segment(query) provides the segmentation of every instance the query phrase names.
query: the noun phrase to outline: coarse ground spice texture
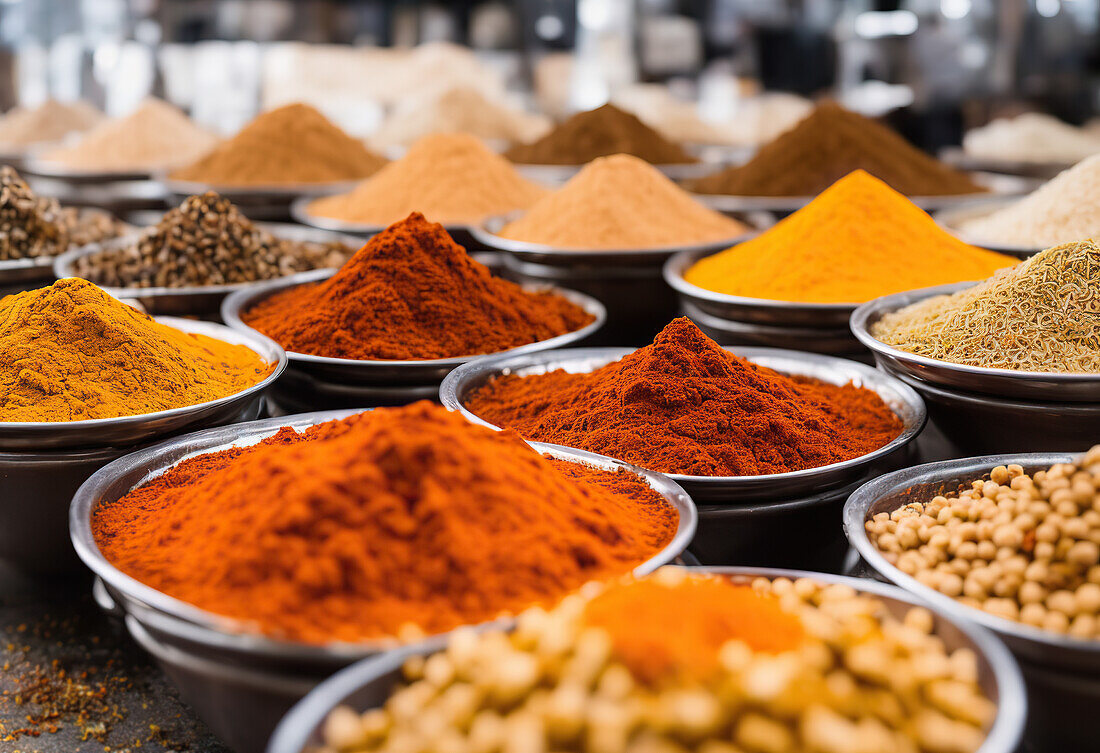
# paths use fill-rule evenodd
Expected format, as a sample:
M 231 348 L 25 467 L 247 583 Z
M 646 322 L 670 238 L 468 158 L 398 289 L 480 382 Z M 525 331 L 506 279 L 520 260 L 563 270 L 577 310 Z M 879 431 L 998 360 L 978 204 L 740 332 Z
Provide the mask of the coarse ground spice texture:
M 400 408 L 378 409 L 297 432 L 286 427 L 260 444 L 192 457 L 114 502 L 99 505 L 91 524 L 98 547 L 112 564 L 141 582 L 208 611 L 247 622 L 267 634 L 315 644 L 435 633 L 539 604 L 550 604 L 589 581 L 625 574 L 669 544 L 678 524 L 677 511 L 637 476 L 624 472 L 613 473 L 543 457 L 512 432 L 493 432 L 425 401 Z
M 880 180 L 860 169 L 839 180 L 804 207 L 754 238 L 696 262 L 683 275 L 687 282 L 719 293 L 763 299 L 815 303 L 860 303 L 888 294 L 949 283 L 983 279 L 999 269 L 1019 263 L 1016 258 L 968 245 L 943 229 L 928 214 Z
M 122 417 L 194 405 L 232 395 L 260 382 L 274 368 L 249 348 L 202 335 L 187 333 L 159 322 L 106 294 L 92 283 L 76 278 L 63 278 L 52 285 L 0 299 L 0 420 L 21 422 L 68 421 Z
M 174 179 L 222 185 L 248 185 L 338 182 L 356 180 L 370 176 L 386 163 L 385 159 L 371 152 L 359 141 L 346 134 L 314 108 L 303 104 L 291 104 L 260 114 L 236 135 L 218 146 L 193 163 L 172 173 Z
M 851 384 L 840 386 L 801 377 L 788 376 L 754 364 L 719 347 L 685 317 L 672 321 L 651 344 L 593 372 L 571 374 L 561 370 L 531 376 L 501 375 L 471 394 L 465 406 L 481 419 L 515 430 L 529 439 L 578 448 L 614 457 L 660 472 L 708 476 L 739 476 L 782 473 L 818 467 L 864 455 L 889 443 L 901 433 L 902 423 L 874 391 Z
M 863 169 L 884 181 L 896 190 L 908 196 L 931 196 L 965 194 L 985 191 L 965 174 L 938 161 L 913 146 L 887 126 L 848 110 L 833 102 L 824 102 L 795 126 L 761 148 L 749 162 L 688 183 L 689 189 L 699 193 L 756 196 L 814 196 L 853 170 Z
M 344 359 L 401 360 L 448 358 L 496 352 L 576 331 L 595 319 L 581 307 L 552 292 L 529 293 L 516 284 L 495 277 L 454 242 L 443 227 L 415 213 L 372 238 L 334 276 L 320 283 L 298 286 L 273 295 L 241 314 L 244 322 L 279 342 L 289 351 Z
M 528 164 L 582 165 L 600 157 L 621 153 L 635 156 L 652 164 L 673 164 L 694 163 L 698 160 L 634 116 L 608 103 L 594 110 L 577 113 L 534 142 L 514 146 L 504 155 L 514 162 Z

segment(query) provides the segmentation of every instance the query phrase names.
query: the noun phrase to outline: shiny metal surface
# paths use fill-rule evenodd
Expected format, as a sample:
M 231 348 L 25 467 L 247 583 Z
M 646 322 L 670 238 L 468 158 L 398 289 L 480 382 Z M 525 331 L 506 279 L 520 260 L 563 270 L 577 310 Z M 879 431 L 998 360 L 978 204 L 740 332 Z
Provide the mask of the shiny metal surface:
M 971 175 L 975 182 L 987 188 L 987 192 L 946 196 L 913 196 L 907 198 L 920 208 L 929 211 L 961 207 L 977 201 L 983 201 L 995 196 L 1020 196 L 1029 192 L 1039 185 L 1039 181 L 1031 178 L 987 172 L 976 172 Z M 787 213 L 797 211 L 813 200 L 814 196 L 783 197 L 723 195 L 719 194 L 697 194 L 696 198 L 709 207 L 721 212 L 773 211 Z
M 189 333 L 201 334 L 227 342 L 243 345 L 257 353 L 264 361 L 273 366 L 272 372 L 258 383 L 240 392 L 214 401 L 136 416 L 63 422 L 0 422 L 0 449 L 20 452 L 89 447 L 126 447 L 190 428 L 235 420 L 258 406 L 264 390 L 275 382 L 287 364 L 286 356 L 281 347 L 266 337 L 253 332 L 237 332 L 219 324 L 162 316 L 157 321 Z
M 867 564 L 877 573 L 953 619 L 975 622 L 995 632 L 1017 656 L 1049 668 L 1058 667 L 1073 673 L 1092 673 L 1093 683 L 1100 683 L 1100 641 L 1078 639 L 1053 633 L 991 615 L 981 610 L 970 608 L 906 575 L 888 562 L 872 543 L 863 524 L 878 512 L 891 512 L 911 501 L 927 501 L 938 494 L 954 491 L 973 480 L 985 478 L 995 466 L 1017 463 L 1030 473 L 1047 468 L 1054 464 L 1074 461 L 1077 455 L 1064 453 L 1027 453 L 1022 454 L 993 455 L 930 463 L 888 474 L 869 482 L 854 492 L 845 505 L 843 516 L 845 534 Z
M 728 320 L 705 313 L 686 300 L 680 300 L 683 313 L 688 317 L 709 337 L 722 345 L 748 345 L 780 348 L 835 355 L 860 356 L 868 351 L 854 338 L 848 328 L 818 328 L 760 324 Z
M 76 168 L 72 166 L 44 159 L 42 154 L 54 145 L 31 148 L 24 157 L 21 171 L 27 175 L 58 179 L 71 183 L 98 183 L 118 181 L 145 181 L 154 177 L 154 171 L 150 169 L 108 170 L 96 169 L 92 170 Z
M 219 314 L 221 302 L 229 293 L 256 285 L 263 281 L 233 284 L 181 287 L 143 287 L 121 288 L 100 286 L 114 298 L 138 300 L 148 313 L 155 315 L 186 316 L 210 316 Z M 362 238 L 286 223 L 259 223 L 254 224 L 279 238 L 300 242 L 325 243 L 341 243 L 353 250 L 362 246 Z M 131 246 L 140 239 L 139 233 L 100 243 L 89 244 L 69 251 L 53 259 L 53 274 L 59 278 L 77 275 L 73 269 L 78 259 L 110 250 Z M 294 279 L 296 275 L 290 275 L 281 279 Z
M 21 283 L 38 282 L 47 283 L 56 279 L 53 268 L 56 259 L 61 257 L 41 257 L 5 260 L 0 260 L 0 286 L 12 285 Z M 101 215 L 110 216 L 106 211 L 87 207 L 81 209 L 80 213 L 84 216 Z
M 828 304 L 779 301 L 730 295 L 707 290 L 684 280 L 684 273 L 699 260 L 722 250 L 695 249 L 682 251 L 668 259 L 662 270 L 665 281 L 675 290 L 685 304 L 690 304 L 703 313 L 720 319 L 767 325 L 792 325 L 805 328 L 847 328 L 849 319 L 858 304 Z
M 484 356 L 470 356 L 455 358 L 403 361 L 383 360 L 356 360 L 326 357 L 290 352 L 288 357 L 292 368 L 335 382 L 346 384 L 372 384 L 388 386 L 437 382 L 459 365 Z M 273 294 L 297 285 L 320 282 L 334 274 L 334 270 L 316 270 L 287 279 L 268 281 L 231 294 L 223 301 L 221 309 L 222 318 L 229 327 L 241 332 L 257 333 L 241 320 L 240 313 Z M 579 330 L 542 341 L 523 345 L 504 352 L 508 354 L 532 352 L 561 347 L 578 342 L 599 329 L 606 319 L 606 311 L 601 303 L 592 298 L 573 291 L 549 287 L 532 287 L 531 290 L 551 290 L 579 306 L 595 317 L 594 321 Z
M 530 180 L 552 187 L 559 186 L 567 182 L 579 172 L 585 165 L 566 165 L 514 163 L 513 167 L 522 175 Z M 672 181 L 676 181 L 699 178 L 716 171 L 716 164 L 701 161 L 696 163 L 660 164 L 651 165 Z
M 157 176 L 160 181 L 171 194 L 184 197 L 213 191 L 235 203 L 248 203 L 255 201 L 281 200 L 289 203 L 299 197 L 305 196 L 318 197 L 350 191 L 362 181 L 358 180 L 325 183 L 309 183 L 266 185 L 220 185 L 199 181 L 190 181 L 174 179 L 162 174 Z
M 973 245 L 1024 259 L 1041 251 L 1045 247 L 1007 244 L 1000 242 L 986 240 L 976 235 L 971 234 L 960 228 L 961 224 L 967 221 L 984 217 L 996 211 L 1013 205 L 1017 199 L 1005 201 L 1001 200 L 981 203 L 954 210 L 945 210 L 937 212 L 934 216 L 938 224 L 965 242 Z
M 1054 177 L 1059 173 L 1073 166 L 1074 163 L 980 158 L 969 155 L 961 147 L 953 146 L 941 150 L 938 158 L 960 170 L 1015 175 L 1046 180 Z
M 401 679 L 400 670 L 408 657 L 435 653 L 439 646 L 416 645 L 407 647 L 351 666 L 322 683 L 293 708 L 279 724 L 268 745 L 265 753 L 305 753 L 322 744 L 321 731 L 327 715 L 338 706 L 348 706 L 359 711 L 380 707 Z M 979 683 L 984 693 L 997 704 L 997 714 L 978 753 L 1013 753 L 1019 745 L 1027 712 L 1027 702 L 1019 669 L 1007 650 L 985 630 L 936 610 L 934 631 L 951 651 L 966 646 L 978 656 Z M 845 584 L 858 591 L 877 596 L 893 616 L 900 617 L 913 607 L 923 605 L 900 589 L 871 581 L 803 571 L 779 569 L 714 567 L 693 569 L 726 575 L 736 582 L 747 583 L 758 577 L 775 578 L 811 578 L 820 582 Z
M 783 373 L 812 377 L 833 384 L 853 383 L 875 391 L 903 422 L 903 432 L 884 447 L 861 457 L 821 467 L 788 473 L 732 477 L 716 477 L 679 474 L 664 474 L 684 487 L 697 503 L 743 503 L 752 501 L 788 499 L 821 492 L 853 481 L 886 463 L 914 439 L 925 424 L 927 416 L 924 404 L 916 392 L 896 379 L 864 364 L 829 356 L 768 348 L 730 347 L 726 349 L 755 363 Z M 466 398 L 476 389 L 500 374 L 533 375 L 560 369 L 570 373 L 587 373 L 620 359 L 634 350 L 621 348 L 579 348 L 525 355 L 488 357 L 462 366 L 447 376 L 440 387 L 440 399 L 444 406 L 462 412 L 468 419 L 493 428 L 499 428 L 470 412 L 465 406 Z
M 295 199 L 290 205 L 290 216 L 297 222 L 307 226 L 339 233 L 361 236 L 360 245 L 366 240 L 385 229 L 388 225 L 378 225 L 354 222 L 311 214 L 308 207 L 318 197 L 305 196 Z M 471 251 L 478 249 L 482 246 L 474 237 L 471 231 L 472 226 L 465 224 L 453 224 L 443 223 L 446 231 L 456 243 Z
M 496 234 L 507 222 L 519 215 L 515 214 L 502 217 L 492 217 L 480 226 L 470 228 L 474 238 L 482 245 L 493 250 L 508 253 L 519 261 L 558 266 L 603 268 L 618 267 L 660 266 L 672 255 L 687 250 L 711 253 L 727 248 L 750 237 L 751 233 L 711 242 L 679 245 L 645 249 L 561 249 L 542 244 L 532 243 L 504 238 Z
M 891 373 L 909 376 L 934 385 L 1000 397 L 1056 402 L 1100 402 L 1100 373 L 1042 373 L 978 367 L 951 363 L 909 353 L 885 344 L 871 334 L 871 327 L 886 314 L 934 296 L 952 294 L 977 284 L 972 281 L 900 293 L 879 298 L 858 307 L 851 316 L 851 328 L 854 335 L 873 352 L 880 367 Z

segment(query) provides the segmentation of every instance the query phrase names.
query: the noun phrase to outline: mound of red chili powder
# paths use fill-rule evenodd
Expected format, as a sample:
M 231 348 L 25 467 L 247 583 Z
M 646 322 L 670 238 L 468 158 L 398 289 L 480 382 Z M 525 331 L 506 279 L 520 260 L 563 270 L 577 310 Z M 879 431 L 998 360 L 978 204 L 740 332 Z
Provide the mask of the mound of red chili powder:
M 668 545 L 678 524 L 677 511 L 636 475 L 603 471 L 542 457 L 512 432 L 494 432 L 425 401 L 401 408 L 381 408 L 298 432 L 286 427 L 260 444 L 196 456 L 94 511 L 92 525 L 96 543 L 111 564 L 145 584 L 211 612 L 251 622 L 267 634 L 306 642 L 353 641 L 402 634 L 409 624 L 431 634 L 554 601 L 587 582 L 626 573 Z
M 323 282 L 290 288 L 265 299 L 241 315 L 244 322 L 280 343 L 287 351 L 345 359 L 402 360 L 447 358 L 492 353 L 576 331 L 592 322 L 594 317 L 579 306 L 552 292 L 527 292 L 514 283 L 493 276 L 486 267 L 470 258 L 464 248 L 455 243 L 441 225 L 427 221 L 420 213 L 414 213 L 375 236 L 334 275 Z
M 852 385 L 836 386 L 812 379 L 784 375 L 729 353 L 707 337 L 687 318 L 678 318 L 665 327 L 652 344 L 588 374 L 572 374 L 559 370 L 540 375 L 498 377 L 473 393 L 465 404 L 474 414 L 494 424 L 510 428 L 531 439 L 593 451 L 662 472 L 693 475 L 732 476 L 780 473 L 817 467 L 863 455 L 885 445 L 901 433 L 902 422 L 874 391 Z

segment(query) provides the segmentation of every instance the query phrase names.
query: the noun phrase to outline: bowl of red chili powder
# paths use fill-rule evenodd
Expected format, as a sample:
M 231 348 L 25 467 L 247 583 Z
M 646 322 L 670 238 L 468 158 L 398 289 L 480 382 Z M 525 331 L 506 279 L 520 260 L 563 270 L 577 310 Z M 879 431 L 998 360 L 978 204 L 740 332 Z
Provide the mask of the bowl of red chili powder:
M 864 364 L 828 356 L 768 348 L 722 347 L 705 336 L 689 319 L 679 318 L 670 323 L 649 346 L 637 350 L 608 348 L 568 349 L 548 353 L 484 359 L 457 369 L 444 380 L 440 395 L 444 405 L 486 425 L 513 429 L 526 438 L 596 452 L 664 473 L 685 487 L 697 502 L 717 502 L 788 499 L 842 486 L 888 465 L 921 431 L 928 416 L 919 395 L 907 385 Z

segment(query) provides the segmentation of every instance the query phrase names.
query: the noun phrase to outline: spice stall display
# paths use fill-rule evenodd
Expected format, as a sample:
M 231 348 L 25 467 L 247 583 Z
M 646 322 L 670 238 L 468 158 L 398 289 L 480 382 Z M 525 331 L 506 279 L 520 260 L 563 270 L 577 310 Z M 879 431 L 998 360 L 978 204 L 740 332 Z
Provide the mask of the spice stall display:
M 365 753 L 431 749 L 607 751 L 736 751 L 774 753 L 778 751 L 960 753 L 977 751 L 991 733 L 1000 709 L 979 682 L 979 654 L 938 634 L 935 616 L 922 607 L 891 611 L 886 598 L 842 584 L 817 583 L 811 578 L 757 578 L 749 584 L 714 575 L 666 568 L 643 580 L 614 583 L 569 600 L 550 612 L 532 610 L 521 615 L 514 632 L 457 633 L 442 652 L 411 656 L 398 673 L 379 678 L 378 703 L 364 712 L 344 705 L 333 710 L 320 728 L 324 753 Z M 1002 703 L 1021 702 L 1004 685 Z
M 1100 152 L 1100 136 L 1083 128 L 1071 125 L 1049 115 L 1031 112 L 1008 118 L 998 118 L 983 126 L 972 129 L 963 136 L 962 151 L 969 157 L 994 163 L 1029 163 L 1070 165 Z
M 528 208 L 547 193 L 544 188 L 522 177 L 508 161 L 492 151 L 475 137 L 465 134 L 438 134 L 424 137 L 412 145 L 406 154 L 348 193 L 314 200 L 305 207 L 306 215 L 380 228 L 403 219 L 413 212 L 419 212 L 449 227 L 476 224 L 491 216 Z
M 858 169 L 865 170 L 907 196 L 947 196 L 979 193 L 986 190 L 967 175 L 935 160 L 907 142 L 889 127 L 846 109 L 833 102 L 823 102 L 795 126 L 761 147 L 749 162 L 687 183 L 689 189 L 702 194 L 724 194 L 740 196 L 813 197 L 847 174 Z
M 415 637 L 481 622 L 537 604 L 549 606 L 587 581 L 626 573 L 660 552 L 672 539 L 678 524 L 677 511 L 639 477 L 545 458 L 510 432 L 494 432 L 426 402 L 405 407 L 370 411 L 298 432 L 286 428 L 258 444 L 191 457 L 116 500 L 96 505 L 91 523 L 98 547 L 109 562 L 138 581 L 206 611 L 234 619 L 241 630 L 257 630 L 272 637 L 315 644 Z

